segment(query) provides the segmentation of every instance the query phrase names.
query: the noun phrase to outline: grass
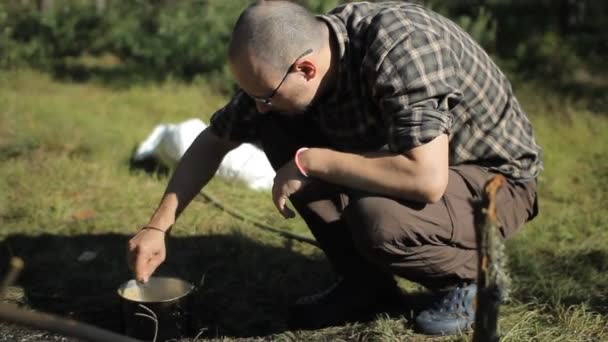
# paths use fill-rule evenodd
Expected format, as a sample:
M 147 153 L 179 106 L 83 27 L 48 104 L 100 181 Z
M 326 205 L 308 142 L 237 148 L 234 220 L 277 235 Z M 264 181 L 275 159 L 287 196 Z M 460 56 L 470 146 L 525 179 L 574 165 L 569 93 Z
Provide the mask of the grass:
M 23 70 L 0 73 L 0 274 L 4 274 L 9 255 L 23 257 L 27 265 L 17 284 L 24 294 L 15 300 L 25 306 L 83 320 L 109 329 L 120 330 L 116 287 L 131 277 L 124 261 L 125 243 L 154 210 L 168 177 L 159 173 L 153 175 L 129 167 L 129 157 L 138 143 L 160 122 L 177 122 L 194 116 L 207 120 L 226 100 L 204 84 L 188 85 L 176 81 L 116 88 L 90 83 L 59 82 L 35 71 Z M 608 139 L 608 114 L 602 109 L 591 109 L 584 100 L 561 96 L 532 83 L 520 83 L 516 92 L 532 119 L 539 142 L 544 149 L 545 169 L 539 180 L 541 214 L 507 244 L 513 286 L 512 302 L 501 307 L 501 324 L 504 341 L 608 341 L 608 213 L 605 207 L 608 202 Z M 197 327 L 206 329 L 205 338 L 221 340 L 334 341 L 469 341 L 468 335 L 432 339 L 415 333 L 408 322 L 409 314 L 314 331 L 288 331 L 284 321 L 286 304 L 291 298 L 327 284 L 333 278 L 323 257 L 316 248 L 263 232 L 203 202 L 194 202 L 180 219 L 169 242 L 169 257 L 158 274 L 179 276 L 201 286 L 196 305 Z M 266 223 L 300 234 L 309 234 L 301 220 L 284 221 L 272 206 L 269 193 L 250 191 L 241 183 L 215 178 L 206 189 L 220 200 Z M 83 251 L 95 251 L 98 257 L 88 262 L 76 261 Z M 414 289 L 413 284 L 402 282 L 405 289 Z

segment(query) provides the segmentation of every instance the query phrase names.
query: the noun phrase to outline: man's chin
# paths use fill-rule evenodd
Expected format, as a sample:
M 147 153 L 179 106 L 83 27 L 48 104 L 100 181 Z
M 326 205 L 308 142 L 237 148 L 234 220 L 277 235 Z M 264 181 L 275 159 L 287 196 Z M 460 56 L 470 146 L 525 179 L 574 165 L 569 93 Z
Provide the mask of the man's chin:
M 297 117 L 302 116 L 306 113 L 303 111 L 291 111 L 287 112 L 282 112 L 281 115 L 289 117 Z
M 304 115 L 309 112 L 310 112 L 312 107 L 314 107 L 310 104 L 305 106 L 300 106 L 290 109 L 285 110 L 281 110 L 275 109 L 271 111 L 271 113 L 284 116 L 295 117 Z
M 293 116 L 300 116 L 305 114 L 310 111 L 310 110 L 312 106 L 310 105 L 306 105 L 308 106 L 305 106 L 291 110 L 283 112 L 284 115 Z

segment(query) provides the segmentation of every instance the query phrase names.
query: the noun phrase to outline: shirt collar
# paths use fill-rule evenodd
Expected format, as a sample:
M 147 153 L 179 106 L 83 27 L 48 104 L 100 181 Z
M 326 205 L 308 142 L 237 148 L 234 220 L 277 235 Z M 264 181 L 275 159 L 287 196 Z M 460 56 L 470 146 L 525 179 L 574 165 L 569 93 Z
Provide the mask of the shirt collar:
M 349 41 L 348 33 L 344 24 L 339 19 L 332 15 L 317 15 L 317 18 L 323 20 L 328 24 L 330 29 L 334 35 L 339 46 L 340 60 L 342 60 L 346 53 L 346 47 Z
M 347 47 L 349 43 L 348 33 L 344 24 L 340 19 L 333 15 L 329 14 L 327 15 L 317 15 L 316 17 L 327 23 L 330 30 L 330 34 L 333 34 L 338 45 L 339 58 L 338 61 L 338 68 L 334 92 L 327 98 L 334 98 L 342 87 L 342 82 L 344 81 L 347 70 L 347 62 L 346 62 L 348 55 Z

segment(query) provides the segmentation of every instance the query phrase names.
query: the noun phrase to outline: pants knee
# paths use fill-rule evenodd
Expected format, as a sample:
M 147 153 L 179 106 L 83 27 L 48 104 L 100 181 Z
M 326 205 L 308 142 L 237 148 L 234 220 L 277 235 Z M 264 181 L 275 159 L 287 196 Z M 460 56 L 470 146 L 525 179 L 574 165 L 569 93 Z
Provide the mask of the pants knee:
M 365 197 L 356 200 L 349 204 L 344 211 L 343 215 L 349 227 L 354 244 L 359 252 L 371 261 L 377 264 L 385 264 L 390 263 L 391 255 L 391 250 L 397 245 L 401 244 L 401 232 L 402 228 L 399 223 L 385 208 L 384 204 L 388 199 L 377 197 Z
M 388 198 L 376 197 L 365 197 L 351 201 L 344 212 L 343 216 L 347 223 L 352 236 L 353 242 L 359 253 L 369 261 L 389 272 L 426 285 L 438 286 L 443 280 L 450 281 L 457 278 L 464 279 L 473 279 L 476 274 L 476 251 L 461 249 L 424 236 L 427 232 L 415 226 L 415 214 L 408 215 L 408 209 L 396 207 L 400 204 Z

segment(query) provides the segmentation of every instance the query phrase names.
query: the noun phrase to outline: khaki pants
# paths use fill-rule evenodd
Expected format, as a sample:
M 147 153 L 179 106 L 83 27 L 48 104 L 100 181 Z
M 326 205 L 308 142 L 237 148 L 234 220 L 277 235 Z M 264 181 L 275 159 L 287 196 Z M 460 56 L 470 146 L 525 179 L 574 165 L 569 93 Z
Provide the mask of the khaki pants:
M 433 204 L 425 204 L 395 199 L 338 186 L 314 179 L 304 188 L 289 199 L 305 221 L 337 273 L 347 278 L 355 278 L 360 282 L 374 283 L 397 275 L 434 289 L 446 287 L 460 281 L 471 281 L 477 277 L 477 261 L 474 202 L 480 198 L 485 185 L 495 174 L 477 166 L 471 165 L 450 166 L 447 190 L 441 200 Z M 269 115 L 259 127 L 262 134 L 262 146 L 275 170 L 292 159 L 297 148 L 304 146 L 330 146 L 328 142 L 314 130 L 314 124 L 301 120 L 287 119 Z M 502 235 L 506 239 L 537 214 L 536 193 L 536 181 L 521 183 L 507 180 L 497 193 L 497 214 L 502 227 Z

